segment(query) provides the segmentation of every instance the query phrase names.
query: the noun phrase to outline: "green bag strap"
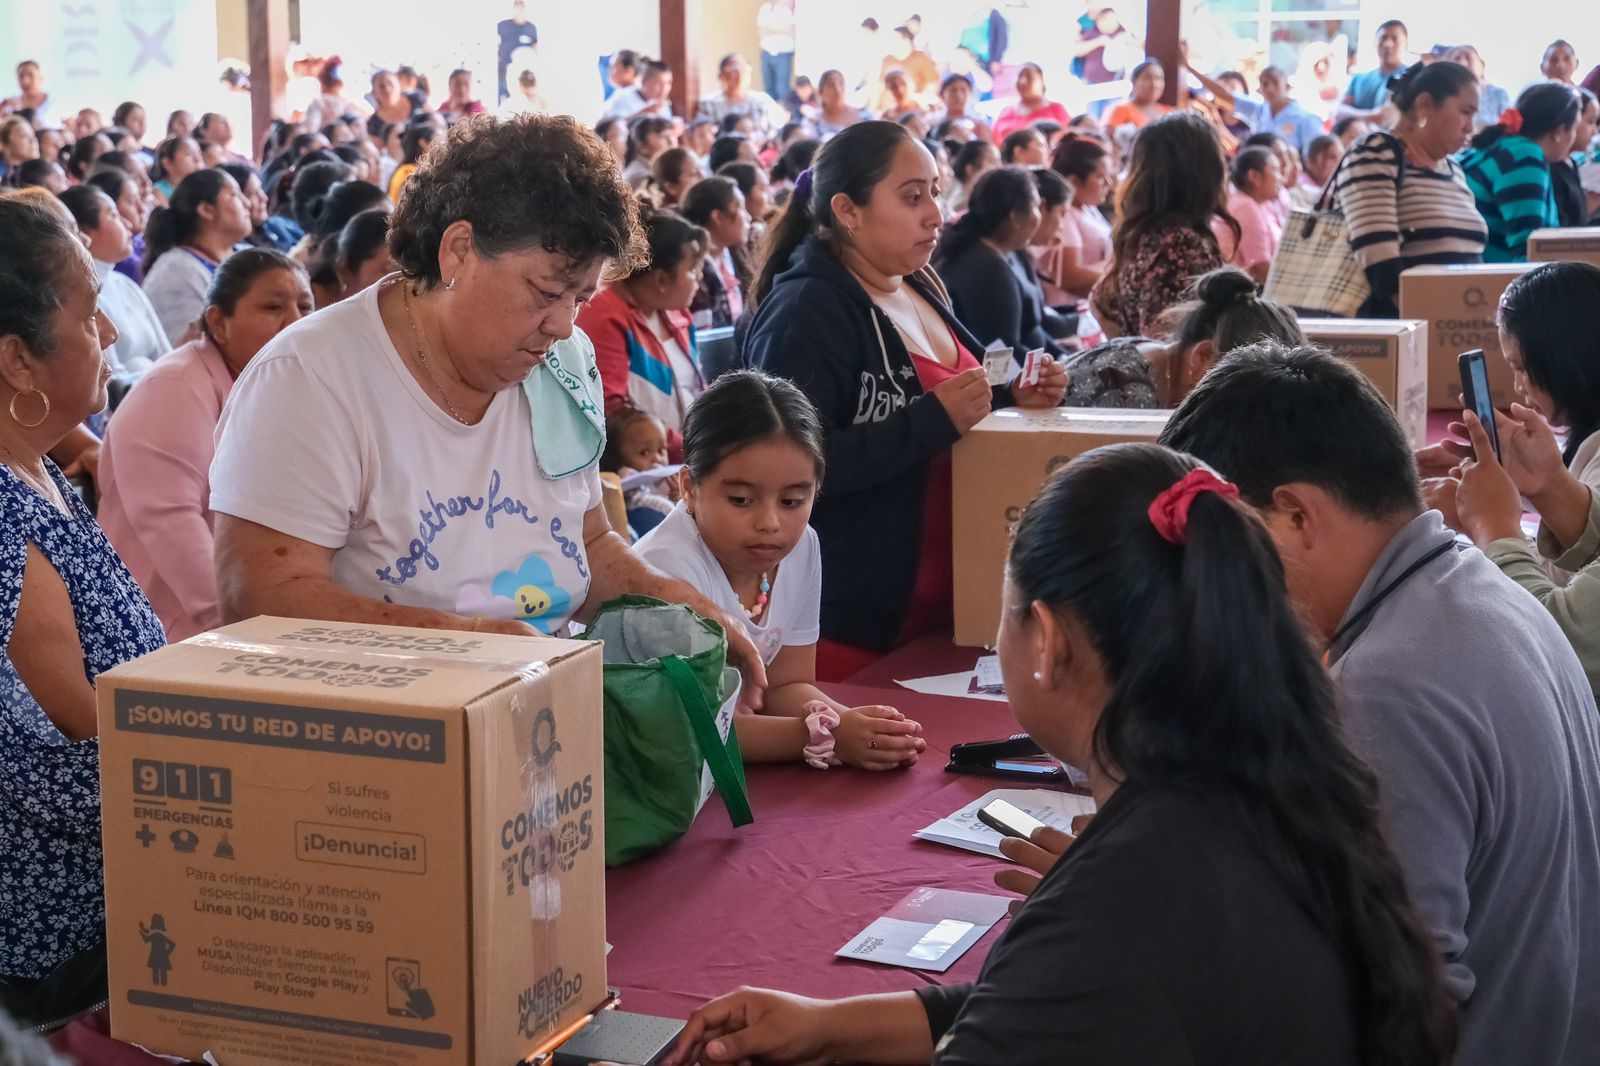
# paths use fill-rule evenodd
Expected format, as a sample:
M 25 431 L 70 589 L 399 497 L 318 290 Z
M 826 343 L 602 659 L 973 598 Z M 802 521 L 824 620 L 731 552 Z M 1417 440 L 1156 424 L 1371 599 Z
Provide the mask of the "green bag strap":
M 688 664 L 680 656 L 663 656 L 659 660 L 684 709 L 702 754 L 711 771 L 713 779 L 735 828 L 754 821 L 735 732 L 731 726 L 725 744 L 716 725 L 716 716 Z

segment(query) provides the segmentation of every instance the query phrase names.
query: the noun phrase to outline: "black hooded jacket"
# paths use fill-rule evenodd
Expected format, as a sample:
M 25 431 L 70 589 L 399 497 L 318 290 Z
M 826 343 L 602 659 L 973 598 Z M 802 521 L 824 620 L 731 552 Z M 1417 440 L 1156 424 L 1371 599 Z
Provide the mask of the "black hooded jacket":
M 919 565 L 928 462 L 956 443 L 959 433 L 938 398 L 922 389 L 912 359 L 892 322 L 823 242 L 813 236 L 798 248 L 755 312 L 742 346 L 743 364 L 795 382 L 813 402 L 829 432 L 824 481 L 810 521 L 820 537 L 823 560 L 821 627 L 825 638 L 873 650 L 891 650 L 903 631 Z M 954 316 L 940 280 L 927 269 L 905 279 L 941 316 L 964 347 L 981 359 L 983 347 Z M 1009 385 L 994 388 L 995 407 L 1014 404 Z

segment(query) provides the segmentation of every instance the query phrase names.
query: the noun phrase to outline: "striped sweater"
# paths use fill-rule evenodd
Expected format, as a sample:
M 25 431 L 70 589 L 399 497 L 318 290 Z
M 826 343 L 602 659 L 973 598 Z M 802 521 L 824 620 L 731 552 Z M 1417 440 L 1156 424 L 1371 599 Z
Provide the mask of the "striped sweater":
M 1549 167 L 1542 148 L 1535 142 L 1519 135 L 1503 136 L 1487 147 L 1470 149 L 1461 156 L 1462 166 L 1480 212 L 1488 226 L 1488 243 L 1484 258 L 1490 262 L 1519 262 L 1527 260 L 1527 238 L 1536 228 L 1561 226 Z
M 1365 271 L 1374 294 L 1363 314 L 1394 316 L 1400 272 L 1416 265 L 1474 263 L 1482 261 L 1486 230 L 1459 164 L 1448 158 L 1427 169 L 1405 158 L 1403 143 L 1381 131 L 1353 144 L 1342 160 L 1335 179 L 1336 202 L 1346 218 L 1352 250 Z

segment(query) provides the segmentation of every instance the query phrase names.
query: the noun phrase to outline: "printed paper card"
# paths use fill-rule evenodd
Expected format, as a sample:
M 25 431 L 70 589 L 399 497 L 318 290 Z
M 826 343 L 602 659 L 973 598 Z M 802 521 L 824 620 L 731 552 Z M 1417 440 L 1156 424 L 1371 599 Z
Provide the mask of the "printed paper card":
M 876 920 L 835 953 L 838 957 L 944 973 L 1007 913 L 1009 898 L 925 887 L 914 890 L 896 904 L 887 915 Z

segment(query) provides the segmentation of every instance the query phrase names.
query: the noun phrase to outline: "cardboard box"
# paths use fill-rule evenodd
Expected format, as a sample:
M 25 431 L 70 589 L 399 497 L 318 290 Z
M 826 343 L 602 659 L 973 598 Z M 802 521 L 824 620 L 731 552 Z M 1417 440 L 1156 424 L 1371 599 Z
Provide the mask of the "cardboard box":
M 1575 227 L 1571 228 L 1546 228 L 1535 230 L 1529 237 L 1527 248 L 1529 262 L 1575 261 L 1600 266 L 1600 227 Z
M 955 644 L 985 647 L 994 643 L 1000 617 L 1001 591 L 1006 558 L 1018 521 L 1049 475 L 1079 455 L 1103 445 L 1130 441 L 1155 442 L 1170 416 L 1171 411 L 1061 408 L 1046 410 L 1003 409 L 986 417 L 955 446 L 953 453 L 953 531 Z
M 1533 263 L 1413 267 L 1402 274 L 1400 284 L 1400 317 L 1428 322 L 1428 399 L 1430 408 L 1461 410 L 1458 356 L 1465 351 L 1481 348 L 1485 352 L 1491 391 L 1496 406 L 1504 407 L 1515 398 L 1512 374 L 1500 351 L 1496 318 L 1500 297 L 1512 280 L 1529 270 Z
M 262 617 L 172 645 L 99 676 L 98 690 L 112 1034 L 193 1061 L 209 1051 L 227 1065 L 354 1062 L 372 1066 L 518 1062 L 606 999 L 600 647 L 598 643 L 443 632 Z
M 1409 441 L 1419 448 L 1427 445 L 1428 387 L 1428 323 L 1418 320 L 1372 320 L 1325 318 L 1300 318 L 1300 324 L 1308 339 L 1352 363 L 1372 380 L 1398 417 Z

